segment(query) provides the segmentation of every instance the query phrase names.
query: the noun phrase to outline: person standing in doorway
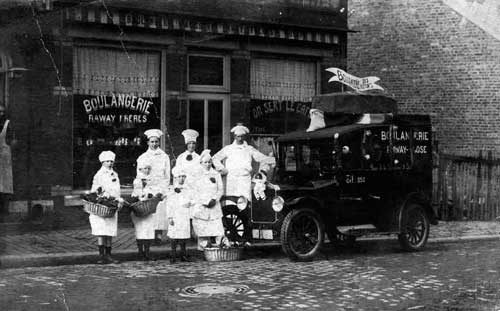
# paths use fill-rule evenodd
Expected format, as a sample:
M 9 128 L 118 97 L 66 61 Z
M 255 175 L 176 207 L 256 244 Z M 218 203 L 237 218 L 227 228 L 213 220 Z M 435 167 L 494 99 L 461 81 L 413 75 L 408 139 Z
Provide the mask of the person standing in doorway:
M 9 125 L 10 121 L 7 117 L 6 113 L 6 109 L 0 102 L 0 214 L 8 213 L 8 204 L 10 196 L 13 194 L 13 184 L 12 161 L 11 146 L 14 142 L 13 134 Z

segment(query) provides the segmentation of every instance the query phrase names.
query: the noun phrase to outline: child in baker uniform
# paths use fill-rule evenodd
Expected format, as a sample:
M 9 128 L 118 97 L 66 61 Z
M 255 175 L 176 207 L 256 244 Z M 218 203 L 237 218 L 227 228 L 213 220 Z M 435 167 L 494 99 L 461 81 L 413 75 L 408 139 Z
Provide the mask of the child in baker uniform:
M 167 203 L 167 212 L 169 225 L 167 235 L 171 240 L 171 244 L 172 252 L 170 260 L 171 264 L 176 262 L 176 252 L 177 246 L 179 243 L 181 249 L 180 258 L 181 261 L 188 261 L 186 251 L 186 242 L 191 236 L 190 218 L 191 216 L 190 208 L 193 202 L 192 199 L 192 190 L 185 184 L 186 176 L 186 172 L 181 166 L 177 166 L 172 169 L 172 174 L 174 177 L 174 183 L 169 192 Z
M 145 261 L 154 260 L 150 253 L 150 247 L 154 240 L 155 236 L 155 222 L 154 213 L 144 216 L 138 217 L 132 211 L 131 216 L 132 222 L 134 223 L 136 239 L 139 256 Z M 161 192 L 160 189 L 150 180 L 151 165 L 141 160 L 138 164 L 138 173 L 133 183 L 133 191 L 131 196 L 138 199 L 140 202 L 151 198 Z
M 114 197 L 118 202 L 120 208 L 124 201 L 120 198 L 120 182 L 117 173 L 113 170 L 113 166 L 115 159 L 115 154 L 111 151 L 104 151 L 100 153 L 99 158 L 102 166 L 93 178 L 91 192 L 98 192 L 102 194 L 106 197 Z M 114 263 L 120 262 L 111 257 L 112 241 L 112 237 L 117 235 L 118 216 L 116 211 L 112 217 L 102 217 L 92 214 L 89 215 L 89 220 L 91 227 L 91 234 L 97 236 L 100 257 L 97 263 L 101 264 Z

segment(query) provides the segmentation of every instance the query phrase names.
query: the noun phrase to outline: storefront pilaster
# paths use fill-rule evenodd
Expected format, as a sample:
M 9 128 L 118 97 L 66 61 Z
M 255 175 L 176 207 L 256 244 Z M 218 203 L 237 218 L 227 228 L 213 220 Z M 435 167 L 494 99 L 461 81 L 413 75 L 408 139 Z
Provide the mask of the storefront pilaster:
M 187 81 L 186 77 L 187 59 L 187 48 L 181 44 L 170 45 L 165 51 L 162 64 L 162 89 L 164 89 L 162 103 L 162 123 L 163 129 L 166 134 L 164 143 L 166 152 L 172 157 L 176 157 L 179 154 L 184 151 L 184 142 L 181 133 L 186 126 L 187 121 L 186 108 L 186 95 Z

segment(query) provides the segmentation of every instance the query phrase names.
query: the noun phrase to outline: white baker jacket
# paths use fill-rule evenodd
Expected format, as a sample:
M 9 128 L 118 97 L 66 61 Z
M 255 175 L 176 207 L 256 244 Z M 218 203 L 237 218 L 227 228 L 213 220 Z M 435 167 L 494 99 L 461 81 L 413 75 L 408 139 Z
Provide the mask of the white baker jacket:
M 190 208 L 193 202 L 192 191 L 189 187 L 185 185 L 172 186 L 167 196 L 167 212 L 168 218 L 173 220 L 173 225 L 169 223 L 167 236 L 172 239 L 189 239 L 191 236 L 191 225 L 190 221 L 191 215 L 191 210 Z
M 195 203 L 192 214 L 193 220 L 193 228 L 198 237 L 217 236 L 224 236 L 224 230 L 222 220 L 223 215 L 220 203 L 220 199 L 223 193 L 223 185 L 221 175 L 213 169 L 207 171 L 203 169 L 196 181 L 195 194 Z M 212 207 L 207 207 L 208 203 L 213 199 L 217 203 Z
M 149 176 L 152 181 L 161 188 L 162 194 L 166 194 L 170 180 L 170 160 L 168 155 L 162 150 L 158 148 L 159 149 L 153 150 L 149 149 L 137 158 L 137 163 L 144 161 L 150 165 L 151 165 L 151 171 Z M 156 213 L 153 214 L 156 220 L 155 229 L 158 230 L 167 230 L 168 226 L 166 211 L 166 201 L 164 200 L 158 204 Z M 140 173 L 137 168 L 138 174 Z
M 177 157 L 176 162 L 176 167 L 182 167 L 186 174 L 186 179 L 185 183 L 192 186 L 194 185 L 197 175 L 201 172 L 200 157 L 196 152 L 192 152 L 186 151 L 182 153 Z M 191 160 L 188 160 L 188 155 L 191 155 Z
M 105 167 L 101 167 L 99 171 L 94 175 L 91 192 L 96 192 L 99 187 L 108 195 L 116 198 L 116 199 L 120 198 L 121 192 L 118 174 L 113 170 L 106 169 Z M 113 217 L 102 217 L 91 214 L 88 216 L 92 231 L 92 235 L 101 236 L 116 236 L 117 232 L 118 212 L 116 212 Z
M 214 166 L 220 171 L 224 166 L 221 162 L 225 160 L 225 168 L 227 169 L 228 173 L 226 177 L 226 195 L 244 196 L 249 200 L 251 200 L 251 184 L 252 160 L 269 166 L 275 166 L 275 158 L 263 154 L 256 149 L 245 142 L 239 146 L 236 142 L 226 146 L 214 155 L 213 160 Z

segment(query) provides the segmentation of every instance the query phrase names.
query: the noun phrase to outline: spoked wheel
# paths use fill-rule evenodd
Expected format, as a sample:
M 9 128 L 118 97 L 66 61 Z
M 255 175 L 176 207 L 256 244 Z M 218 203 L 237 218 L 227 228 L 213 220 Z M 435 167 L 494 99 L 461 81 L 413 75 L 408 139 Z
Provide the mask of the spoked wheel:
M 413 251 L 421 250 L 425 245 L 429 236 L 429 230 L 430 228 L 429 221 L 425 212 L 421 206 L 416 204 L 408 206 L 403 212 L 401 223 L 400 233 L 398 236 L 399 243 L 404 250 Z
M 281 237 L 282 247 L 285 253 L 292 259 L 302 261 L 311 260 L 317 253 L 320 249 L 324 241 L 324 225 L 317 213 L 311 209 L 304 208 L 291 211 L 284 219 L 281 229 Z
M 247 224 L 245 215 L 240 212 L 236 209 L 237 210 L 231 209 L 224 212 L 223 219 L 223 223 L 226 237 L 233 241 L 245 241 L 246 237 Z

